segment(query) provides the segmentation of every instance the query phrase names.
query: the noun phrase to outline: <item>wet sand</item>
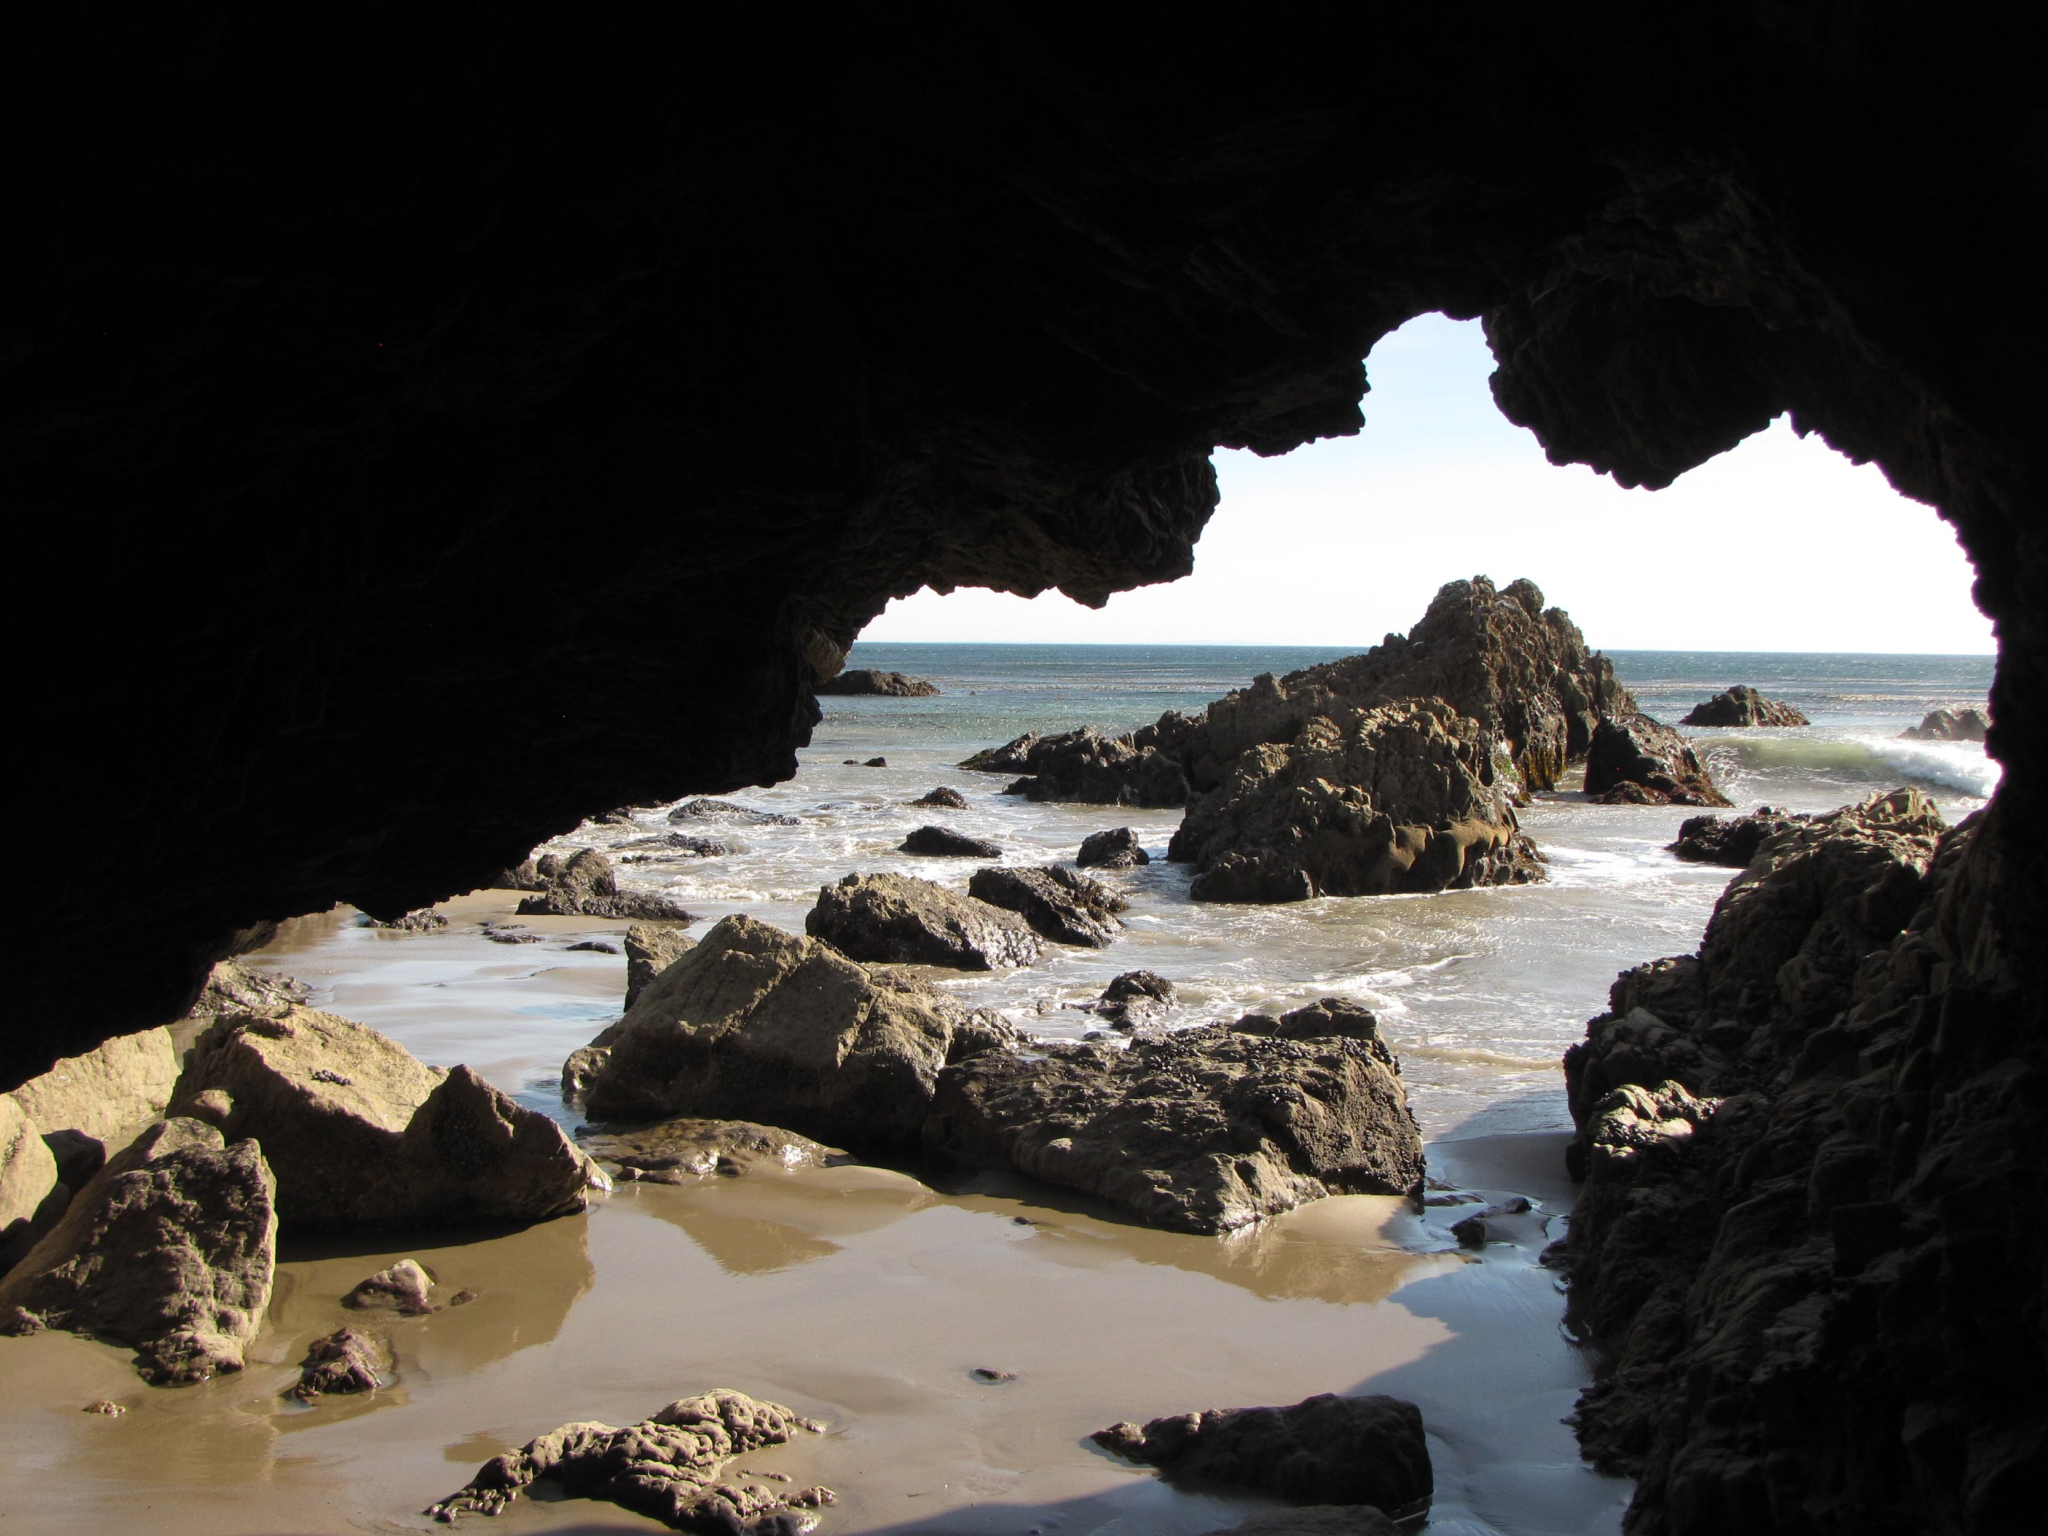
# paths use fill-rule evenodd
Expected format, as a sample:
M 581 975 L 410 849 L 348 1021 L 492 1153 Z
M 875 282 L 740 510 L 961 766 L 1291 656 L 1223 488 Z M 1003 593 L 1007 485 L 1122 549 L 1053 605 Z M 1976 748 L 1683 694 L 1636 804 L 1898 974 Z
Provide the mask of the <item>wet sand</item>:
M 284 1243 L 272 1312 L 244 1373 L 183 1391 L 143 1387 L 120 1349 L 61 1334 L 0 1342 L 0 1433 L 11 1450 L 0 1473 L 0 1532 L 270 1533 L 423 1530 L 419 1510 L 463 1484 L 484 1459 L 572 1419 L 630 1423 L 674 1398 L 726 1385 L 826 1420 L 830 1433 L 742 1459 L 742 1466 L 836 1489 L 823 1531 L 1187 1536 L 1229 1525 L 1265 1500 L 1175 1489 L 1094 1449 L 1085 1436 L 1112 1421 L 1208 1407 L 1290 1402 L 1319 1391 L 1390 1391 L 1423 1407 L 1437 1475 L 1433 1533 L 1617 1532 L 1629 1485 L 1586 1469 L 1562 1419 L 1586 1378 L 1584 1361 L 1561 1337 L 1555 1278 L 1533 1262 L 1570 1198 L 1555 1134 L 1434 1143 L 1431 1175 L 1484 1195 L 1528 1194 L 1537 1211 L 1500 1224 L 1509 1240 L 1461 1255 L 1447 1230 L 1470 1206 L 1411 1213 L 1398 1201 L 1351 1196 L 1317 1203 L 1232 1240 L 1149 1232 L 1022 1181 L 986 1179 L 942 1192 L 898 1171 L 859 1167 L 725 1177 L 689 1187 L 626 1185 L 586 1214 L 511 1233 Z M 388 1031 L 431 1062 L 469 1059 L 503 1086 L 568 1119 L 541 1073 L 615 1011 L 623 960 L 562 949 L 568 939 L 621 926 L 573 919 L 521 919 L 545 944 L 492 946 L 473 924 L 510 907 L 502 893 L 448 905 L 461 932 L 399 936 L 359 928 L 346 913 L 297 923 L 262 960 L 312 982 L 322 1004 Z M 281 1397 L 309 1340 L 352 1320 L 337 1298 L 358 1280 L 408 1254 L 479 1299 L 420 1319 L 376 1317 L 398 1348 L 396 1384 L 366 1400 L 326 1399 L 307 1409 Z M 486 1528 L 494 1533 L 657 1530 L 605 1503 L 522 1501 Z M 102 1396 L 130 1408 L 114 1419 L 80 1411 Z M 978 1383 L 976 1366 L 1017 1373 L 1015 1382 Z

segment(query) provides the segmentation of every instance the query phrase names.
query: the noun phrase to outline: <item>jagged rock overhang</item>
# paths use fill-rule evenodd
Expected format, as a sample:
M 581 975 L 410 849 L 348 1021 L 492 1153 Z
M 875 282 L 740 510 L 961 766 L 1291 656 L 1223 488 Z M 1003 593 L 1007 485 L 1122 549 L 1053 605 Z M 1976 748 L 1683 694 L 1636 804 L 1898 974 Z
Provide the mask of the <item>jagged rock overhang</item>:
M 1786 409 L 1957 522 L 2003 644 L 1993 749 L 2011 764 L 2012 835 L 2039 843 L 2030 743 L 2043 692 L 2039 293 L 2024 235 L 2043 200 L 2022 45 L 1917 9 L 1757 5 L 1702 19 L 1494 8 L 1435 19 L 1368 14 L 1295 36 L 1181 27 L 1128 48 L 1026 12 L 860 22 L 846 34 L 740 39 L 611 31 L 392 38 L 351 22 L 203 27 L 172 16 L 60 42 L 38 57 L 53 106 L 18 159 L 32 322 L 9 358 L 8 483 L 30 516 L 19 569 L 74 589 L 69 622 L 22 616 L 25 861 L 61 873 L 30 905 L 0 1079 L 181 1011 L 209 961 L 246 925 L 347 900 L 387 913 L 463 889 L 584 815 L 623 802 L 784 777 L 816 714 L 807 687 L 890 596 L 925 584 L 1064 589 L 1084 601 L 1181 573 L 1215 498 L 1212 446 L 1277 451 L 1358 426 L 1363 356 L 1384 332 L 1424 310 L 1487 316 L 1503 408 L 1564 458 L 1658 485 Z

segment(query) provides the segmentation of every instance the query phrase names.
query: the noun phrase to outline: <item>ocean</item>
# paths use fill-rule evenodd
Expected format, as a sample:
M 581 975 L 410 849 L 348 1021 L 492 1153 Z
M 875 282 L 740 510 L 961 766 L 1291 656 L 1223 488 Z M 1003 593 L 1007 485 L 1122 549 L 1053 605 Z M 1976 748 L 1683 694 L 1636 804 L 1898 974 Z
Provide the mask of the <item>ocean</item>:
M 1170 708 L 1193 711 L 1264 671 L 1282 673 L 1348 653 L 1334 648 L 1262 647 L 857 644 L 848 663 L 924 676 L 943 691 L 933 698 L 832 698 L 792 781 L 728 796 L 734 804 L 793 818 L 795 825 L 684 825 L 735 845 L 724 858 L 650 858 L 620 868 L 629 881 L 663 890 L 709 920 L 740 910 L 798 932 L 820 886 L 851 872 L 900 871 L 963 886 L 973 864 L 903 855 L 895 848 L 914 826 L 934 820 L 999 844 L 1008 863 L 1068 860 L 1088 832 L 1131 825 L 1155 861 L 1112 879 L 1131 901 L 1125 938 L 1104 951 L 1049 947 L 1045 961 L 1021 971 L 932 977 L 969 1003 L 994 1008 L 1039 1037 L 1080 1037 L 1099 1022 L 1081 1008 L 1117 973 L 1143 968 L 1168 976 L 1180 993 L 1172 1023 L 1193 1024 L 1340 995 L 1373 1008 L 1401 1059 L 1412 1103 L 1426 1136 L 1440 1138 L 1566 1127 L 1559 1058 L 1603 1005 L 1615 973 L 1646 960 L 1692 950 L 1732 870 L 1680 863 L 1665 850 L 1688 810 L 1591 804 L 1570 788 L 1537 797 L 1522 822 L 1549 860 L 1550 879 L 1538 885 L 1411 897 L 1333 898 L 1271 908 L 1196 904 L 1187 897 L 1189 870 L 1162 857 L 1180 811 L 1035 804 L 999 793 L 1007 777 L 958 769 L 967 754 L 1032 730 L 1131 729 Z M 1614 652 L 1615 668 L 1646 710 L 1669 723 L 1728 684 L 1746 682 L 1805 711 L 1808 729 L 1689 732 L 1736 806 L 1823 810 L 1909 783 L 1928 791 L 1952 821 L 1979 807 L 1999 772 L 1978 745 L 1902 742 L 1897 734 L 1937 704 L 1984 704 L 1992 657 Z M 656 809 L 627 827 L 587 825 L 558 845 L 614 848 L 672 824 Z M 934 813 L 906 803 L 941 783 L 967 794 L 968 811 Z M 562 1053 L 533 1061 L 538 1088 Z

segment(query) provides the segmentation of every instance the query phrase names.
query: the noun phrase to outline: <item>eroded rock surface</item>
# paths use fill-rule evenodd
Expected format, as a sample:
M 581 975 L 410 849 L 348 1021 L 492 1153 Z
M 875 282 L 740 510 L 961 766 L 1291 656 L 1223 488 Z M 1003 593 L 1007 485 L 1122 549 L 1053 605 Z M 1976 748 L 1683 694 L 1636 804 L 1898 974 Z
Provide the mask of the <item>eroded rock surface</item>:
M 1420 1186 L 1422 1148 L 1390 1051 L 1376 1038 L 1330 1036 L 1278 1039 L 1215 1025 L 1137 1040 L 1125 1051 L 1107 1045 L 1039 1042 L 1028 1057 L 1004 1050 L 972 1055 L 941 1073 L 923 1140 L 927 1153 L 959 1167 L 1008 1169 L 1108 1200 L 1147 1225 L 1200 1233 L 1225 1232 L 1335 1192 L 1405 1194 Z
M 801 1168 L 831 1166 L 849 1160 L 846 1153 L 782 1128 L 745 1121 L 679 1117 L 640 1127 L 592 1127 L 578 1133 L 583 1149 L 622 1182 L 692 1184 L 715 1175 L 740 1175 L 760 1169 L 785 1172 Z
M 360 1282 L 342 1297 L 342 1305 L 355 1309 L 390 1308 L 404 1315 L 423 1315 L 436 1309 L 430 1298 L 437 1282 L 417 1260 L 404 1258 Z
M 1948 709 L 1939 708 L 1928 713 L 1918 727 L 1909 727 L 1900 733 L 1902 739 L 1945 741 L 1985 741 L 1990 727 L 1990 722 L 1985 712 L 1977 708 Z
M 1670 849 L 1679 859 L 1743 868 L 1749 864 L 1764 841 L 1810 818 L 1776 811 L 1766 806 L 1751 814 L 1725 818 L 1711 814 L 1685 819 Z
M 654 923 L 635 923 L 628 928 L 624 937 L 624 949 L 627 962 L 627 982 L 621 1012 L 630 1010 L 638 996 L 657 976 L 694 947 L 696 942 L 679 927 Z
M 1190 1481 L 1256 1488 L 1303 1505 L 1367 1505 L 1397 1519 L 1425 1512 L 1433 1496 L 1433 1476 L 1421 1414 L 1414 1404 L 1385 1395 L 1350 1397 L 1321 1394 L 1291 1406 L 1212 1410 L 1157 1418 L 1140 1426 L 1124 1421 L 1090 1437 L 1115 1454 Z
M 1584 791 L 1592 798 L 1615 804 L 1665 804 L 1699 806 L 1726 806 L 1730 803 L 1714 784 L 1692 747 L 1674 730 L 1638 712 L 1600 717 L 1587 753 Z
M 860 961 L 914 963 L 969 970 L 992 970 L 1031 964 L 1042 953 L 1042 940 L 1018 915 L 917 878 L 889 874 L 851 875 L 821 889 L 818 902 L 806 917 L 806 933 L 824 940 L 849 957 Z
M 721 920 L 700 943 L 645 990 L 615 1030 L 609 1058 L 585 1093 L 586 1112 L 596 1121 L 645 1122 L 683 1116 L 760 1122 L 856 1148 L 916 1146 L 939 1073 L 950 1060 L 1016 1038 L 996 1017 L 970 1010 L 940 992 L 885 968 L 860 965 L 829 944 L 787 933 L 741 915 Z
M 0 1274 L 4 1274 L 56 1220 L 56 1210 L 44 1216 L 45 1203 L 51 1200 L 59 1184 L 58 1164 L 40 1129 L 11 1096 L 0 1094 Z M 65 1196 L 57 1195 L 60 1207 Z
M 327 1394 L 364 1394 L 374 1392 L 385 1383 L 395 1365 L 395 1353 L 387 1342 L 361 1329 L 346 1327 L 312 1342 L 300 1364 L 301 1378 L 286 1394 L 308 1404 Z
M 191 1119 L 173 1118 L 150 1126 L 78 1193 L 58 1223 L 0 1283 L 0 1332 L 23 1334 L 54 1327 L 106 1337 L 135 1348 L 138 1372 L 157 1385 L 185 1385 L 243 1367 L 245 1348 L 261 1325 L 273 1283 L 277 1221 L 274 1178 L 254 1140 L 226 1143 L 218 1129 Z
M 42 1132 L 76 1131 L 103 1141 L 162 1112 L 168 1103 L 179 1072 L 179 1056 L 167 1027 L 116 1037 L 83 1055 L 62 1059 L 52 1070 L 17 1087 L 11 1095 Z
M 915 806 L 931 808 L 966 809 L 968 805 L 967 798 L 951 786 L 938 786 L 909 803 Z
M 1149 864 L 1151 859 L 1132 828 L 1124 827 L 1090 834 L 1081 844 L 1075 858 L 1076 865 L 1085 868 L 1127 869 Z
M 821 1433 L 824 1426 L 781 1406 L 723 1389 L 673 1402 L 640 1423 L 621 1429 L 593 1422 L 571 1423 L 527 1443 L 520 1451 L 487 1461 L 468 1485 L 425 1513 L 451 1524 L 462 1513 L 497 1515 L 540 1479 L 551 1479 L 572 1496 L 602 1499 L 676 1529 L 736 1536 L 743 1530 L 765 1536 L 796 1536 L 816 1522 L 792 1517 L 778 1523 L 776 1516 L 833 1502 L 829 1490 L 814 1488 L 791 1492 L 718 1479 L 730 1459 L 762 1447 L 786 1443 L 800 1433 Z
M 801 824 L 801 818 L 791 815 L 761 810 L 726 800 L 707 797 L 696 797 L 672 807 L 667 814 L 670 822 L 710 821 L 736 825 L 777 826 L 795 826 Z
M 942 691 L 928 680 L 913 678 L 901 673 L 863 668 L 845 670 L 816 684 L 813 691 L 820 696 L 854 696 L 925 697 L 938 696 Z
M 1113 979 L 1091 1006 L 1092 1010 L 1118 1030 L 1135 1030 L 1163 1015 L 1177 1000 L 1177 990 L 1170 980 L 1151 971 L 1140 970 L 1121 974 Z
M 1312 715 L 1289 743 L 1259 742 L 1234 757 L 1223 782 L 1192 800 L 1168 856 L 1198 866 L 1189 894 L 1203 901 L 1284 902 L 1322 896 L 1422 892 L 1539 879 L 1541 860 L 1519 829 L 1504 761 L 1495 760 L 1495 739 L 1449 706 L 1435 699 Z
M 654 919 L 686 923 L 692 921 L 689 913 L 672 900 L 651 892 L 619 890 L 610 858 L 596 849 L 585 849 L 556 864 L 551 874 L 544 859 L 535 865 L 544 882 L 536 893 L 522 898 L 516 910 L 521 915 L 583 916 L 616 919 Z
M 1580 1403 L 1579 1432 L 1589 1457 L 1640 1477 L 1633 1530 L 1997 1530 L 1962 1514 L 1930 1523 L 1921 1498 L 1941 1487 L 1944 1508 L 2007 1509 L 2036 1452 L 2014 1438 L 2014 1394 L 2039 1390 L 2040 1356 L 1987 1316 L 1984 1290 L 2023 1284 L 2012 1258 L 2027 1248 L 2031 1215 L 1983 1195 L 2028 1166 L 2040 1132 L 2019 1109 L 2036 1101 L 2038 1085 L 2000 1060 L 2021 1014 L 1985 897 L 1999 878 L 1999 845 L 1985 816 L 1946 831 L 1924 796 L 1904 790 L 1798 824 L 1769 838 L 1718 904 L 1698 954 L 1642 965 L 1618 979 L 1609 1008 L 1565 1059 L 1583 1190 L 1569 1229 L 1570 1317 L 1601 1349 L 1604 1370 Z M 1945 1404 L 1937 1427 L 1914 1428 L 1932 1402 Z
M 276 1175 L 279 1213 L 288 1229 L 530 1222 L 582 1209 L 590 1187 L 601 1187 L 604 1179 L 549 1118 L 526 1109 L 462 1065 L 446 1072 L 425 1066 L 394 1042 L 362 1024 L 296 1006 L 272 1016 L 222 1015 L 196 1043 L 174 1093 L 173 1109 L 207 1119 L 233 1138 L 256 1137 Z
M 1018 914 L 1043 938 L 1060 943 L 1099 948 L 1115 942 L 1123 927 L 1117 915 L 1128 908 L 1128 902 L 1096 881 L 1063 865 L 1040 868 L 999 867 L 979 869 L 969 880 L 969 896 Z
M 913 830 L 900 846 L 900 851 L 915 855 L 983 859 L 1000 859 L 1003 850 L 996 844 L 935 825 L 926 825 Z
M 1812 723 L 1803 713 L 1792 706 L 1765 698 L 1753 686 L 1736 685 L 1695 706 L 1679 723 L 1684 726 L 1740 728 L 1755 727 L 1802 727 Z

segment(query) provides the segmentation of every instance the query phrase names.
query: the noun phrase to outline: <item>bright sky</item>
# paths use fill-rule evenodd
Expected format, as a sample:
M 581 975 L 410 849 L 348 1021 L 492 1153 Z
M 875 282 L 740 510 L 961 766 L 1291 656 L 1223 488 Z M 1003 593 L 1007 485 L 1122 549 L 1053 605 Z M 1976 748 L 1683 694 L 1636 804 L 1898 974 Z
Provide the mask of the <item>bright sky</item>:
M 979 589 L 898 599 L 861 634 L 870 641 L 1367 645 L 1413 624 L 1443 581 L 1484 573 L 1501 584 L 1526 575 L 1575 618 L 1591 643 L 1603 649 L 1991 653 L 1992 629 L 1970 599 L 1971 570 L 1946 522 L 1892 490 L 1876 466 L 1854 466 L 1814 436 L 1801 441 L 1783 419 L 1661 491 L 1626 490 L 1582 467 L 1551 467 L 1533 435 L 1505 421 L 1486 383 L 1494 365 L 1478 324 L 1427 315 L 1383 339 L 1368 358 L 1367 426 L 1359 436 L 1316 442 L 1277 459 L 1219 450 L 1220 505 L 1197 546 L 1191 577 L 1114 596 L 1104 610 L 1089 610 L 1055 592 L 1030 600 Z

